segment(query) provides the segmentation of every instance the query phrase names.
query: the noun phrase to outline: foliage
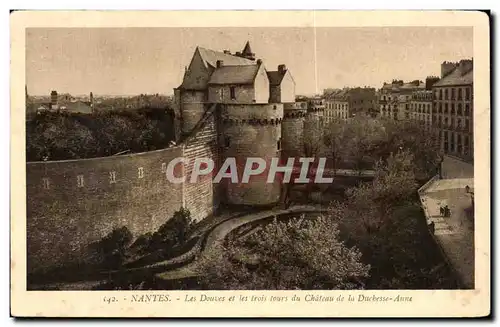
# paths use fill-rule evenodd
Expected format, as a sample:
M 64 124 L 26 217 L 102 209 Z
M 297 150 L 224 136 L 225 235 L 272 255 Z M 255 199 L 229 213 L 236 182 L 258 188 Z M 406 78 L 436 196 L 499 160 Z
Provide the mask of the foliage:
M 140 235 L 131 247 L 131 248 L 142 254 L 153 252 L 158 250 L 167 251 L 177 246 L 181 246 L 187 239 L 187 236 L 193 226 L 193 222 L 189 210 L 182 208 L 173 214 L 173 216 L 160 226 L 157 231 Z
M 439 150 L 436 144 L 435 134 L 426 129 L 424 125 L 411 121 L 399 121 L 379 119 L 374 119 L 364 116 L 358 116 L 345 120 L 335 120 L 326 126 L 323 133 L 323 142 L 329 150 L 329 154 L 334 159 L 335 167 L 348 162 L 353 163 L 353 168 L 359 171 L 366 169 L 373 168 L 378 160 L 387 160 L 392 154 L 402 150 L 408 150 L 413 156 L 413 164 L 415 168 L 415 174 L 421 179 L 427 179 L 436 173 L 439 160 Z
M 94 256 L 93 260 L 99 264 L 108 267 L 116 268 L 121 265 L 125 258 L 128 245 L 132 242 L 133 236 L 126 226 L 120 228 L 116 228 L 100 240 L 89 245 L 89 249 L 93 250 Z
M 314 220 L 308 219 L 292 219 L 286 222 L 279 222 L 275 221 L 244 239 L 234 240 L 218 245 L 200 259 L 198 268 L 202 276 L 201 283 L 205 288 L 214 289 L 352 289 L 362 288 L 364 279 L 368 276 L 369 266 L 360 262 L 361 253 L 354 247 L 346 247 L 338 238 L 338 226 L 322 216 Z
M 88 158 L 114 155 L 122 151 L 139 152 L 165 148 L 174 137 L 172 113 L 169 109 L 151 109 L 145 108 L 137 111 L 110 111 L 91 114 L 47 112 L 41 113 L 26 121 L 27 161 L 58 160 Z
M 304 149 L 303 153 L 304 153 L 305 157 L 314 157 L 318 155 L 320 150 L 321 145 L 323 136 L 323 132 L 322 123 L 318 116 L 317 118 L 307 119 L 305 120 L 304 125 L 303 145 Z
M 444 263 L 437 246 L 429 235 L 423 214 L 418 204 L 414 203 L 417 188 L 413 164 L 414 158 L 408 149 L 391 155 L 385 162 L 379 161 L 376 165 L 376 173 L 372 184 L 363 184 L 347 191 L 347 200 L 343 203 L 333 203 L 329 210 L 330 215 L 334 221 L 338 222 L 343 236 L 348 244 L 355 245 L 363 252 L 363 261 L 371 265 L 371 277 L 367 284 L 367 288 L 450 288 L 454 286 L 454 282 L 448 269 Z
M 415 174 L 422 179 L 427 179 L 436 173 L 440 157 L 439 149 L 437 142 L 435 133 L 431 132 L 418 122 L 412 121 L 402 121 L 384 120 L 383 122 L 387 135 L 386 140 L 378 145 L 377 150 L 374 154 L 384 159 L 388 158 L 391 153 L 395 153 L 401 149 L 409 150 L 413 154 L 414 158 L 413 163 L 416 169 Z

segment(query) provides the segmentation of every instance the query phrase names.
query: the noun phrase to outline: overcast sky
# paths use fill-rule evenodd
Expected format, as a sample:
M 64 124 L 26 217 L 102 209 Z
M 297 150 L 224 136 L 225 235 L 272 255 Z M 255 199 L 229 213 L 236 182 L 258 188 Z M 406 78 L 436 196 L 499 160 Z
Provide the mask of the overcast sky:
M 171 94 L 174 88 L 181 83 L 184 67 L 188 65 L 197 45 L 219 51 L 228 49 L 233 52 L 240 51 L 248 39 L 257 58 L 262 58 L 267 70 L 276 70 L 278 64 L 286 64 L 296 81 L 296 94 L 313 94 L 327 88 L 340 88 L 346 86 L 371 86 L 379 88 L 383 82 L 396 78 L 405 80 L 424 79 L 429 75 L 440 75 L 440 62 L 473 57 L 472 27 L 455 28 L 441 27 L 307 28 L 286 28 L 86 28 L 28 29 L 26 43 L 26 73 L 28 93 L 34 95 L 49 95 L 51 90 L 56 90 L 60 93 L 87 94 L 92 91 L 96 95 L 102 94 L 131 95 L 143 93 Z

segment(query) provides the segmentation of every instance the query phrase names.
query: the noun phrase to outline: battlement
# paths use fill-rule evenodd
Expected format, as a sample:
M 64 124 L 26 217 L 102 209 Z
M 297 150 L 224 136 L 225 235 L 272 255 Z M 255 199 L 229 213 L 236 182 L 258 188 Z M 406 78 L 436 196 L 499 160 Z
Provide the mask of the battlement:
M 267 121 L 268 123 L 279 121 L 283 118 L 283 104 L 279 103 L 272 104 L 226 104 L 222 106 L 221 117 L 223 121 L 227 120 L 238 121 L 247 123 L 254 122 L 262 122 Z

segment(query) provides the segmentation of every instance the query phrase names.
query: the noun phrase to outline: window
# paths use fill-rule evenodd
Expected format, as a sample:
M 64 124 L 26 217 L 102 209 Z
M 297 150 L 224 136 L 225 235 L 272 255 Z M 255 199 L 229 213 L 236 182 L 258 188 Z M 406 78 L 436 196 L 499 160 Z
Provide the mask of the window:
M 455 103 L 451 103 L 451 114 L 455 114 Z
M 462 103 L 458 103 L 458 105 L 457 114 L 461 116 L 463 112 L 462 111 Z
M 457 128 L 461 129 L 462 127 L 462 123 L 461 119 L 457 119 Z
M 42 180 L 43 188 L 48 190 L 49 188 L 50 190 L 50 182 L 49 178 L 43 178 Z
M 442 103 L 439 103 L 439 111 L 438 111 L 441 115 L 442 113 Z
M 455 88 L 452 88 L 451 91 L 451 100 L 455 100 Z
M 468 101 L 470 100 L 470 89 L 468 86 L 465 90 L 466 92 L 465 96 L 465 100 Z
M 459 88 L 458 91 L 458 100 L 462 100 L 462 88 Z
M 109 180 L 110 184 L 116 183 L 116 173 L 117 172 L 113 171 L 109 173 Z
M 143 177 L 144 179 L 144 171 L 143 167 L 139 167 L 138 170 L 138 178 L 142 179 Z
M 467 116 L 471 115 L 470 114 L 470 108 L 469 104 L 465 104 L 465 111 L 464 115 Z
M 166 172 L 166 163 L 162 163 L 161 168 L 161 172 Z
M 446 100 L 450 99 L 448 97 L 448 89 L 445 89 L 445 100 Z
M 79 188 L 84 187 L 84 176 L 82 175 L 78 175 L 77 178 L 77 185 Z
M 230 87 L 230 97 L 232 100 L 236 99 L 235 91 L 235 87 Z
M 276 110 L 277 108 L 277 106 L 275 105 L 273 105 L 273 110 Z
M 465 128 L 468 132 L 469 130 L 469 120 L 467 119 L 465 119 Z
M 277 142 L 277 150 L 280 151 L 281 149 L 281 140 L 280 138 Z
M 448 103 L 445 103 L 444 106 L 444 114 L 448 114 Z
M 230 146 L 230 138 L 229 136 L 225 136 L 224 143 L 224 144 L 226 148 Z

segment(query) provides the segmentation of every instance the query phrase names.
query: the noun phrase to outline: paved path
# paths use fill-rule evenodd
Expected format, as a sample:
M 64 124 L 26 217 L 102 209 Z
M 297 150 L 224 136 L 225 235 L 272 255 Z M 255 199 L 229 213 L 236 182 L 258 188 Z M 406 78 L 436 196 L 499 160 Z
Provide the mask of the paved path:
M 228 220 L 218 226 L 207 236 L 207 240 L 203 252 L 209 250 L 224 240 L 227 235 L 233 230 L 245 224 L 277 215 L 280 215 L 294 213 L 317 212 L 322 210 L 322 206 L 302 205 L 298 205 L 287 209 L 278 209 L 259 212 Z M 194 262 L 178 269 L 173 270 L 157 274 L 157 277 L 168 280 L 189 277 L 197 276 L 196 268 L 197 264 L 196 260 Z
M 473 179 L 449 179 L 447 180 L 438 180 L 433 183 L 420 195 L 429 224 L 432 221 L 435 225 L 435 237 L 440 244 L 453 267 L 460 277 L 465 287 L 470 288 L 474 288 L 474 235 L 473 224 L 467 217 L 464 210 L 472 205 L 470 195 L 465 192 L 465 185 L 473 186 Z M 445 218 L 440 216 L 439 207 L 447 204 L 451 212 L 451 216 Z

